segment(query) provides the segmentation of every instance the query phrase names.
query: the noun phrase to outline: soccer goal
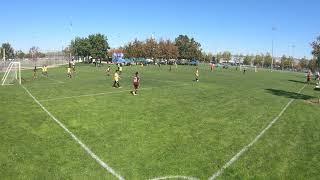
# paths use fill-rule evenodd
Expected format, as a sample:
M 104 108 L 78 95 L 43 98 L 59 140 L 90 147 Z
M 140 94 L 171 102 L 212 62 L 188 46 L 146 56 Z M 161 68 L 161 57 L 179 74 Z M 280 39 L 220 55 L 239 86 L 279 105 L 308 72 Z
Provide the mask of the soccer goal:
M 17 82 L 17 83 L 21 84 L 21 66 L 20 62 L 10 62 L 8 66 L 7 66 L 1 81 L 1 85 L 11 85 Z
M 240 71 L 243 71 L 244 69 L 249 70 L 253 70 L 251 71 L 257 72 L 257 67 L 256 66 L 246 65 L 240 65 Z

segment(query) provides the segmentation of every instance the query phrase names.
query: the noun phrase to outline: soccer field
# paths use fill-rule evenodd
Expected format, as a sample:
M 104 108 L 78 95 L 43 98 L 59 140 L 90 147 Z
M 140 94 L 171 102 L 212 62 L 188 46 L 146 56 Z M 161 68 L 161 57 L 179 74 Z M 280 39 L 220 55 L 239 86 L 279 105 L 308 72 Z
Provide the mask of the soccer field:
M 105 67 L 95 67 L 87 65 L 78 65 L 75 78 L 69 79 L 66 75 L 66 67 L 49 68 L 49 78 L 40 76 L 36 80 L 32 80 L 32 71 L 26 70 L 21 73 L 25 81 L 21 86 L 17 85 L 0 87 L 0 179 L 138 179 L 207 179 L 216 177 L 223 179 L 320 179 L 320 136 L 319 105 L 310 103 L 311 100 L 317 99 L 320 93 L 313 90 L 314 85 L 304 85 L 305 78 L 304 74 L 284 72 L 248 71 L 245 75 L 234 69 L 218 69 L 211 73 L 208 66 L 200 66 L 200 82 L 193 82 L 195 67 L 187 66 L 180 66 L 169 71 L 167 66 L 124 67 L 120 82 L 122 89 L 112 88 L 112 76 L 106 76 Z M 132 74 L 138 70 L 141 77 L 141 88 L 138 96 L 130 95 Z

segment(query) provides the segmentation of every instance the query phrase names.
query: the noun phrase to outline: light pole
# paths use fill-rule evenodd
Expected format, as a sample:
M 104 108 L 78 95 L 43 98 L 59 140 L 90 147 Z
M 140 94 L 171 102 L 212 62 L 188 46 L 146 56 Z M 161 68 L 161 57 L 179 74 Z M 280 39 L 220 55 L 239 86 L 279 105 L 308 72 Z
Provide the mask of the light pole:
M 271 73 L 273 71 L 274 57 L 274 31 L 276 31 L 276 28 L 274 27 L 272 27 L 272 56 L 271 69 Z
M 291 48 L 292 46 L 292 68 L 293 70 L 294 58 L 294 50 L 296 46 L 293 44 L 292 44 Z

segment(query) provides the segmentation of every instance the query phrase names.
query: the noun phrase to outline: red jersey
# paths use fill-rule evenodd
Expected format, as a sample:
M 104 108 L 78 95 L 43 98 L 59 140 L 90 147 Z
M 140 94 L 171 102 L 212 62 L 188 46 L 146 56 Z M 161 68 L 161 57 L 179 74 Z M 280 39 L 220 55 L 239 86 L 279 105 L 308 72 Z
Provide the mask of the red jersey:
M 133 79 L 133 83 L 135 84 L 139 84 L 140 82 L 140 78 L 138 76 L 134 76 Z

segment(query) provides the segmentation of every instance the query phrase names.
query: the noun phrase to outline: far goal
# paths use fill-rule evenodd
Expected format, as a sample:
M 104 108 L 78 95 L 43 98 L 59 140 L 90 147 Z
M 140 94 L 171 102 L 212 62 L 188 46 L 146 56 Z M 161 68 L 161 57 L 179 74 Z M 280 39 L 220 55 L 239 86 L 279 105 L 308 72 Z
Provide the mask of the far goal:
M 21 66 L 20 62 L 10 62 L 6 68 L 5 67 L 5 71 L 1 81 L 1 85 L 14 85 L 12 84 L 17 83 L 21 84 Z
M 257 72 L 257 67 L 256 66 L 246 65 L 240 65 L 240 71 L 243 71 L 244 69 L 249 70 L 253 70 L 251 71 Z

